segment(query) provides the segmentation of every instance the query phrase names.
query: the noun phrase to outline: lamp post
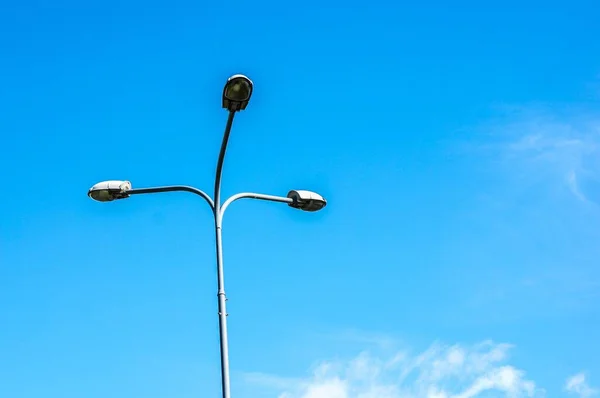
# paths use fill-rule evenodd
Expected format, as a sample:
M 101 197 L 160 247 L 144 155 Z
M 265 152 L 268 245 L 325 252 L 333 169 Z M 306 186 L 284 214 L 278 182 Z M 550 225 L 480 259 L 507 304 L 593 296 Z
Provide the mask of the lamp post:
M 203 191 L 193 187 L 180 185 L 133 189 L 130 181 L 106 181 L 96 184 L 89 189 L 88 196 L 96 201 L 105 202 L 127 198 L 133 195 L 180 191 L 193 193 L 203 198 L 211 208 L 214 216 L 216 251 L 218 311 L 219 320 L 222 393 L 223 398 L 230 398 L 230 385 L 227 323 L 226 298 L 224 282 L 222 242 L 222 221 L 225 210 L 233 202 L 239 199 L 248 198 L 285 203 L 294 208 L 311 212 L 323 209 L 328 202 L 320 195 L 311 191 L 299 190 L 290 190 L 286 197 L 261 194 L 257 193 L 239 193 L 232 196 L 222 203 L 220 194 L 222 170 L 225 155 L 231 129 L 236 112 L 245 109 L 250 99 L 253 89 L 253 82 L 244 75 L 234 75 L 228 79 L 224 87 L 222 99 L 222 106 L 229 111 L 228 117 L 217 163 L 216 169 L 213 198 Z

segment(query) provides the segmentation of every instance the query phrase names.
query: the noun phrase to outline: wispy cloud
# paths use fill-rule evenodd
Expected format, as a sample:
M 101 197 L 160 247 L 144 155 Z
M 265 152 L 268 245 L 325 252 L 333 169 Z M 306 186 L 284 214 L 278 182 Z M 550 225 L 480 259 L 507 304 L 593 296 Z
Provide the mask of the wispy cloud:
M 586 380 L 586 375 L 583 373 L 579 373 L 568 378 L 565 384 L 565 390 L 572 394 L 577 395 L 582 398 L 587 398 L 599 395 L 599 391 L 590 387 Z
M 498 140 L 505 162 L 521 176 L 528 175 L 529 179 L 543 180 L 549 183 L 557 182 L 568 190 L 579 201 L 589 203 L 600 203 L 600 111 L 563 112 L 559 110 L 538 110 L 525 110 L 513 111 L 490 127 L 494 140 Z
M 434 344 L 424 351 L 413 356 L 407 351 L 399 351 L 380 356 L 366 350 L 353 358 L 345 360 L 340 359 L 323 361 L 314 366 L 309 376 L 302 379 L 281 378 L 271 375 L 264 375 L 257 377 L 255 372 L 245 379 L 249 382 L 258 383 L 271 389 L 274 397 L 283 398 L 471 398 L 493 393 L 512 398 L 544 396 L 544 391 L 537 387 L 535 383 L 527 378 L 524 371 L 507 363 L 510 345 L 486 341 L 472 346 Z

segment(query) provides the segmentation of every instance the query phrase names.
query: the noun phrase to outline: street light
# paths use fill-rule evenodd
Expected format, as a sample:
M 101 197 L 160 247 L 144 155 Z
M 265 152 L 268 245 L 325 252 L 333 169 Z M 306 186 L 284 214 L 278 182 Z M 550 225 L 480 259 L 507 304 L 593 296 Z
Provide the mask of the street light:
M 213 199 L 202 190 L 189 186 L 180 185 L 133 189 L 130 181 L 122 181 L 114 180 L 97 183 L 89 189 L 88 196 L 96 201 L 105 202 L 128 198 L 133 195 L 180 191 L 193 193 L 203 198 L 211 208 L 214 217 L 218 291 L 218 306 L 220 341 L 222 393 L 223 398 L 230 398 L 230 384 L 228 346 L 226 299 L 224 284 L 222 244 L 222 220 L 225 211 L 232 202 L 240 199 L 247 198 L 285 203 L 294 208 L 309 212 L 314 212 L 322 209 L 328 204 L 322 196 L 314 192 L 303 190 L 290 190 L 286 197 L 247 192 L 235 194 L 221 204 L 221 182 L 222 170 L 228 141 L 234 117 L 237 112 L 246 108 L 251 97 L 253 89 L 253 82 L 244 75 L 234 75 L 227 80 L 223 91 L 222 102 L 223 108 L 228 109 L 229 113 L 216 167 Z

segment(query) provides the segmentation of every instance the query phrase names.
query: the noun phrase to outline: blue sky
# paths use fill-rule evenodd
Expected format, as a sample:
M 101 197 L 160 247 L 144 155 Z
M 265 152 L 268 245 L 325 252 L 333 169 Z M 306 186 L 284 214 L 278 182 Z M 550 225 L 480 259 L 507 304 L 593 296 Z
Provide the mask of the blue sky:
M 254 80 L 255 90 L 250 106 L 236 118 L 224 171 L 224 196 L 246 191 L 285 195 L 289 189 L 309 189 L 322 193 L 330 203 L 323 213 L 301 213 L 279 204 L 243 200 L 230 207 L 224 223 L 225 271 L 228 297 L 233 397 L 290 398 L 593 397 L 600 386 L 600 269 L 600 79 L 599 6 L 593 2 L 505 1 L 492 5 L 474 1 L 410 3 L 380 2 L 227 2 L 203 6 L 198 1 L 4 2 L 0 14 L 0 112 L 2 195 L 0 234 L 0 396 L 14 398 L 217 397 L 220 391 L 213 232 L 209 208 L 193 194 L 161 194 L 105 204 L 91 202 L 85 193 L 93 183 L 108 179 L 129 179 L 137 187 L 187 183 L 209 191 L 226 116 L 220 105 L 221 88 L 228 75 L 244 72 Z

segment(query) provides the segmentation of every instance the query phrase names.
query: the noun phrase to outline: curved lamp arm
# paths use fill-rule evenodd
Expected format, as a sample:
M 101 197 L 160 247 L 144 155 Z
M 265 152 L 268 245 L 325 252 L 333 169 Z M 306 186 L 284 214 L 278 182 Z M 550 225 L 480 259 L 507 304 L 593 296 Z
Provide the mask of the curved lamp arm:
M 140 188 L 128 190 L 123 193 L 128 195 L 145 194 L 168 192 L 182 191 L 193 193 L 197 195 L 202 197 L 209 205 L 214 213 L 215 208 L 214 203 L 210 196 L 203 191 L 196 188 L 189 186 L 177 185 L 175 186 L 169 186 L 146 188 Z
M 229 138 L 235 114 L 235 111 L 230 111 L 228 117 L 217 163 L 216 171 L 215 176 L 214 195 L 214 199 L 213 208 L 216 213 L 220 212 L 221 202 L 221 182 L 223 165 Z
M 236 200 L 245 198 L 256 199 L 275 202 L 288 203 L 289 204 L 293 202 L 293 199 L 285 197 L 276 196 L 256 193 L 245 193 L 239 193 L 232 196 L 225 201 L 221 207 L 219 217 L 223 218 L 222 217 L 225 211 L 230 204 Z

